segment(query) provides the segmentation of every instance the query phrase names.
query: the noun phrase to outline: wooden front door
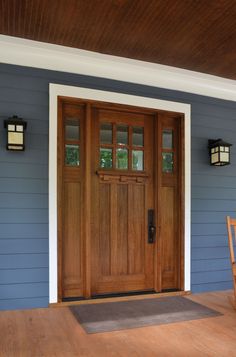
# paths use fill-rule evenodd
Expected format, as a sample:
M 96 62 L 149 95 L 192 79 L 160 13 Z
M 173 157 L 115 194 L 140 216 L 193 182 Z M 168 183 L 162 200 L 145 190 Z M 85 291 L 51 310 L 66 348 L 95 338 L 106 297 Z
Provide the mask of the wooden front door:
M 58 135 L 58 288 L 59 300 L 70 298 L 88 298 L 99 295 L 151 291 L 178 290 L 183 289 L 183 229 L 182 181 L 181 116 L 176 114 L 103 103 L 62 98 L 59 102 Z
M 154 290 L 154 253 L 155 243 L 148 243 L 148 224 L 147 220 L 148 210 L 154 210 L 155 202 L 154 198 L 153 145 L 154 119 L 153 115 L 148 115 L 109 109 L 100 109 L 96 108 L 93 112 L 94 117 L 93 124 L 93 138 L 94 146 L 92 165 L 92 196 L 93 200 L 91 222 L 91 229 L 92 295 L 97 294 L 148 290 Z

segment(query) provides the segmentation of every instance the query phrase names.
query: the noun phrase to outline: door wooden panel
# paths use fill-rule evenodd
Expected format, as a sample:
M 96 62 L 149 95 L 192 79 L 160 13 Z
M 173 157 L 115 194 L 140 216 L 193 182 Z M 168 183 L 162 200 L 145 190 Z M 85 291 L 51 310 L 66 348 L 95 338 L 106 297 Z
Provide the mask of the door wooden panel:
M 64 225 L 63 256 L 62 265 L 63 277 L 64 297 L 69 296 L 80 296 L 84 293 L 80 287 L 82 285 L 82 273 L 83 269 L 82 264 L 82 260 L 77 257 L 82 257 L 81 230 L 81 184 L 76 182 L 66 182 L 64 192 Z
M 162 289 L 168 289 L 172 288 L 176 286 L 176 256 L 178 249 L 178 244 L 176 228 L 175 215 L 175 187 L 161 187 L 161 201 L 166 204 L 162 204 L 161 217 L 161 226 L 162 248 Z
M 140 290 L 152 290 L 154 286 L 154 264 L 153 264 L 155 244 L 147 244 L 147 208 L 154 208 L 153 187 L 153 154 L 152 150 L 153 142 L 153 116 L 134 113 L 94 109 L 94 137 L 96 158 L 92 170 L 92 222 L 91 241 L 92 263 L 92 294 L 99 294 Z M 125 170 L 116 169 L 116 150 L 121 147 L 116 141 L 117 129 L 121 123 L 126 126 L 129 138 L 126 147 L 128 151 L 128 160 L 132 160 L 132 150 L 139 148 L 132 145 L 132 127 L 144 127 L 144 147 L 139 149 L 144 151 L 144 169 L 139 171 L 133 170 L 130 162 Z M 103 147 L 112 148 L 113 167 L 108 169 L 101 168 L 99 159 L 101 143 L 99 131 L 101 123 L 112 123 L 113 142 Z
M 179 290 L 181 287 L 181 270 L 181 263 L 182 265 L 181 257 L 183 249 L 183 244 L 181 238 L 183 231 L 181 213 L 182 215 L 182 207 L 183 193 L 181 189 L 181 184 L 183 164 L 180 147 L 181 137 L 181 117 L 174 115 L 169 115 L 161 114 L 159 117 L 159 135 L 160 139 L 159 160 L 162 164 L 159 171 L 159 185 L 158 189 L 159 195 L 159 224 L 160 228 L 158 240 L 160 249 L 159 250 L 158 258 L 160 262 L 160 280 L 161 290 Z M 172 160 L 167 159 L 169 154 Z
M 75 105 L 64 100 L 59 108 L 58 133 L 58 206 L 58 271 L 59 287 L 58 291 L 59 299 L 84 296 L 84 265 L 85 261 L 84 252 L 84 228 L 83 224 L 84 220 L 83 214 L 84 208 L 84 149 L 84 121 L 85 111 L 83 105 Z

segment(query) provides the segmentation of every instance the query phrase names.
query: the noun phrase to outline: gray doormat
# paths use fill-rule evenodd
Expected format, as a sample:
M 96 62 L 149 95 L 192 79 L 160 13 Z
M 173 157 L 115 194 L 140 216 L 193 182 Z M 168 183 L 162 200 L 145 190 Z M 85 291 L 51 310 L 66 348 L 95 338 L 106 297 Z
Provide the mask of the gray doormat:
M 211 317 L 221 316 L 222 314 L 207 307 L 180 296 L 175 297 L 153 298 L 147 299 L 128 301 L 111 302 L 105 303 L 79 305 L 77 306 L 71 306 L 70 309 L 77 320 L 82 326 L 87 333 L 95 333 L 104 332 L 141 327 L 145 326 L 166 324 L 176 322 L 206 318 Z

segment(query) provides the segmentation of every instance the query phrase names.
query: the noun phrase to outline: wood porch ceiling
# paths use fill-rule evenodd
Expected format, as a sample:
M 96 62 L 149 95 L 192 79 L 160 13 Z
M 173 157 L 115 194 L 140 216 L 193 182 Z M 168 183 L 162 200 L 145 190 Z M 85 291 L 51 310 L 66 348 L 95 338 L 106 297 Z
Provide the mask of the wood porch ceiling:
M 183 68 L 228 78 L 236 79 L 236 0 L 109 0 L 0 0 L 0 30 L 1 34 L 83 49 L 101 53 L 130 58 Z

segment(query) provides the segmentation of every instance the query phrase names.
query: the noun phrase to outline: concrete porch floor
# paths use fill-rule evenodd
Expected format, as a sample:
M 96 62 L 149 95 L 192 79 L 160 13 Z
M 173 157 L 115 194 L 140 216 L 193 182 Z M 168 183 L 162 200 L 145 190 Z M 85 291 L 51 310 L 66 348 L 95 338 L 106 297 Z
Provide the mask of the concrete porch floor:
M 72 315 L 68 307 L 13 311 L 0 311 L 0 357 L 7 357 L 44 357 L 101 356 L 149 356 L 173 356 L 177 357 L 212 356 L 236 356 L 236 313 L 229 301 L 229 296 L 232 296 L 232 291 L 220 291 L 193 295 L 189 295 L 188 298 L 214 309 L 225 315 L 217 317 L 176 323 L 166 325 L 146 327 L 99 334 L 87 335 Z

